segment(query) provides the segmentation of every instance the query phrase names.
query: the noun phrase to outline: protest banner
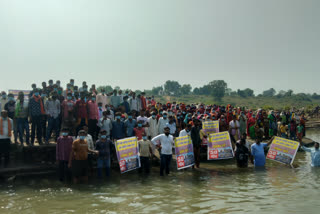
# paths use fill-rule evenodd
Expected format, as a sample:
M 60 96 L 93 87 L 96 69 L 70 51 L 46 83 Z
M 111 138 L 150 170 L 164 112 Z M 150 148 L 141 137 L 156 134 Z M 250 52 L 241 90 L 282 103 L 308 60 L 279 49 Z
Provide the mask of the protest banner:
M 209 137 L 208 148 L 207 150 L 208 160 L 212 160 L 229 159 L 234 157 L 234 153 L 232 148 L 232 144 L 231 144 L 229 132 L 225 132 L 210 134 Z
M 29 96 L 30 90 L 8 90 L 8 94 L 12 93 L 13 94 L 15 99 L 19 98 L 18 97 L 19 92 L 22 91 L 24 94 L 24 98 L 25 100 L 29 100 Z
M 299 142 L 286 139 L 278 137 L 275 137 L 269 149 L 269 151 L 267 155 L 267 159 L 273 160 L 284 164 L 292 164 L 296 155 L 298 149 L 300 144 L 299 143 Z
M 136 137 L 129 137 L 131 138 L 120 139 L 122 140 L 117 140 L 115 144 L 117 156 L 120 168 L 121 173 L 124 173 L 141 167 L 138 146 L 138 142 Z
M 206 135 L 208 135 L 214 133 L 218 133 L 219 131 L 219 121 L 206 121 L 204 122 L 203 123 L 202 128 Z
M 193 148 L 193 145 L 190 136 L 185 136 L 183 137 L 177 137 L 175 140 L 175 151 L 177 162 L 177 168 L 178 170 L 190 167 L 194 165 L 195 163 Z

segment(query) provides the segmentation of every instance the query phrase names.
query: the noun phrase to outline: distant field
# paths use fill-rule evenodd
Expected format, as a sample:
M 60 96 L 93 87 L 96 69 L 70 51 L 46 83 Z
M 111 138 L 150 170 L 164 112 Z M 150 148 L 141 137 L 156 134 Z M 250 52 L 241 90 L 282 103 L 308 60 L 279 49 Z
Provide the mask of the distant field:
M 280 98 L 276 97 L 252 97 L 242 98 L 238 96 L 227 96 L 223 98 L 221 102 L 216 101 L 212 96 L 194 95 L 187 95 L 185 96 L 156 96 L 155 98 L 162 103 L 166 103 L 168 101 L 172 102 L 175 101 L 180 103 L 181 102 L 188 104 L 194 103 L 215 104 L 220 104 L 224 105 L 231 104 L 234 106 L 243 106 L 254 109 L 257 109 L 262 107 L 268 109 L 287 109 L 293 107 L 300 108 L 304 107 L 310 109 L 315 106 L 320 105 L 320 100 L 311 99 L 307 99 L 300 97 L 292 96 L 294 97 L 284 97 Z

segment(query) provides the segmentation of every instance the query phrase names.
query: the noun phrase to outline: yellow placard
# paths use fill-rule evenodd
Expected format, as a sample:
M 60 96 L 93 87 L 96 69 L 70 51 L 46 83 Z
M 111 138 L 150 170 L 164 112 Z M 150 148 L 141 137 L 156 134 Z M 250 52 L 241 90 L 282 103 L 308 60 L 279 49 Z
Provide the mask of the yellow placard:
M 137 138 L 135 137 L 131 137 L 133 138 L 128 138 L 120 140 L 119 139 L 116 143 L 117 151 L 121 151 L 133 148 L 136 148 L 137 146 Z

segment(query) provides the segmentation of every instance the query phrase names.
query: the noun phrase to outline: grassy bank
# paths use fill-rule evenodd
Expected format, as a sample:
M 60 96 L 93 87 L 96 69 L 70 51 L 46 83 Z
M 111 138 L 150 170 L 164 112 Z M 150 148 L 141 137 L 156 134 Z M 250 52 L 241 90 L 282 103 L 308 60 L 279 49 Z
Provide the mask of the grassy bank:
M 291 107 L 301 108 L 304 107 L 307 109 L 311 109 L 315 106 L 320 105 L 320 99 L 311 99 L 300 97 L 252 97 L 243 98 L 238 96 L 227 96 L 223 98 L 220 102 L 216 100 L 211 96 L 195 95 L 187 95 L 185 96 L 159 96 L 155 97 L 157 101 L 160 101 L 161 103 L 165 103 L 168 101 L 172 102 L 173 101 L 182 102 L 188 104 L 194 103 L 215 104 L 219 104 L 224 105 L 231 104 L 234 106 L 245 106 L 249 108 L 256 109 L 260 108 L 271 109 L 291 109 Z

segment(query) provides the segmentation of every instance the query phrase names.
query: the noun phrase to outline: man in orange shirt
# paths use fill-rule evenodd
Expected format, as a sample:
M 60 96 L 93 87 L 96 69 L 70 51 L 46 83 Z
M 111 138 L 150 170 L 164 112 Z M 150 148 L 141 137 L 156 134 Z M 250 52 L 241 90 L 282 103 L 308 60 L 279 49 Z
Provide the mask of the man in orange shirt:
M 87 135 L 85 131 L 84 130 L 80 130 L 78 134 L 79 135 L 79 139 L 75 140 L 72 145 L 72 150 L 70 155 L 68 167 L 72 169 L 73 179 L 74 183 L 76 184 L 81 180 L 87 183 L 88 181 L 88 152 L 99 154 L 99 153 L 100 152 L 89 149 L 88 146 L 87 141 L 85 140 Z

